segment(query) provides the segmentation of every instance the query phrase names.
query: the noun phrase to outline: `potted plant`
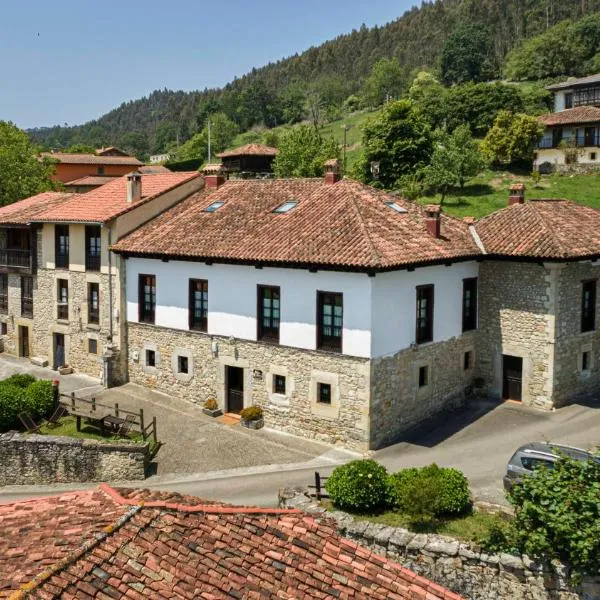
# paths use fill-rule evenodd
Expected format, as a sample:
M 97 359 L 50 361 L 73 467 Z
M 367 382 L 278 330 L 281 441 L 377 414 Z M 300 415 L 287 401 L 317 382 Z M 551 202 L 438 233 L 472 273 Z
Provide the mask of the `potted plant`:
M 259 406 L 252 406 L 242 410 L 240 415 L 241 417 L 241 422 L 242 426 L 252 429 L 259 429 L 264 426 L 263 411 Z
M 223 415 L 222 411 L 219 407 L 217 401 L 212 397 L 207 399 L 203 407 L 203 412 L 207 415 L 213 417 L 217 417 Z

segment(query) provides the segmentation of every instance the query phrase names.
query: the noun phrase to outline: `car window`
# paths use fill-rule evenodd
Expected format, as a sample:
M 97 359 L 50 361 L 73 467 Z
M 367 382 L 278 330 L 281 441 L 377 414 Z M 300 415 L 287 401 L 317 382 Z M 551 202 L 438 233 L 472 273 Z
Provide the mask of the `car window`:
M 521 462 L 522 466 L 527 469 L 532 471 L 537 468 L 544 467 L 550 469 L 554 469 L 554 462 L 549 460 L 527 456 L 521 456 Z

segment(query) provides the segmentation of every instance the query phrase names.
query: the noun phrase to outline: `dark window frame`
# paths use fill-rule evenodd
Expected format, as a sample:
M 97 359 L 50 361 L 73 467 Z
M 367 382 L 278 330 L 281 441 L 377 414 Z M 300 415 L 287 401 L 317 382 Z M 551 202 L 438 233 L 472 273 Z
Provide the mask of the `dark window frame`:
M 332 385 L 329 383 L 317 382 L 317 403 L 321 404 L 330 405 L 332 404 Z M 327 389 L 327 391 L 324 395 L 324 393 Z
M 145 349 L 144 363 L 146 367 L 156 367 L 156 351 L 152 349 Z M 152 360 L 148 360 L 151 358 L 152 356 Z
M 85 225 L 85 262 L 87 271 L 99 271 L 101 266 L 101 227 L 94 225 Z
M 8 297 L 9 293 L 8 282 L 8 273 L 0 273 L 0 313 L 4 314 L 8 314 Z
M 476 330 L 478 326 L 478 278 L 475 277 L 463 279 L 462 315 L 462 332 Z
M 433 341 L 434 327 L 434 284 L 416 286 L 416 323 L 415 340 L 417 344 L 423 344 Z M 422 314 L 423 310 L 422 303 L 426 301 L 425 308 L 425 315 Z
M 286 391 L 286 376 L 282 375 L 274 374 L 273 377 L 273 392 L 278 394 L 285 395 Z
M 189 374 L 189 356 L 179 355 L 177 357 L 177 370 L 178 374 Z
M 55 227 L 55 267 L 68 269 L 70 264 L 69 260 L 70 246 L 70 236 L 69 225 L 57 225 Z
M 156 276 L 153 274 L 138 274 L 138 319 L 140 323 L 155 324 L 156 302 Z M 147 286 L 146 279 L 149 280 L 148 285 L 151 289 L 149 299 L 147 300 L 146 288 Z
M 423 365 L 419 367 L 418 376 L 418 387 L 423 388 L 429 385 L 429 365 Z
M 584 351 L 582 352 L 581 365 L 581 371 L 586 371 L 590 370 L 590 351 Z
M 581 305 L 581 332 L 583 333 L 596 330 L 596 310 L 597 288 L 597 279 L 582 280 Z
M 279 344 L 280 336 L 281 310 L 281 292 L 279 286 L 272 286 L 259 284 L 257 287 L 257 341 L 266 341 Z M 269 300 L 269 306 L 265 307 L 265 300 Z M 264 296 L 267 292 L 271 295 L 269 299 Z M 265 314 L 265 309 L 269 310 L 269 315 Z M 278 307 L 274 306 L 275 301 L 278 301 Z
M 472 358 L 474 353 L 470 350 L 468 350 L 464 352 L 463 357 L 463 370 L 465 371 L 470 370 L 473 366 L 473 362 Z
M 91 354 L 97 355 L 98 353 L 98 340 L 94 338 L 88 338 L 88 353 Z
M 59 278 L 57 281 L 57 319 L 69 321 L 69 282 L 67 279 Z M 63 296 L 63 290 L 65 293 Z
M 317 291 L 317 349 L 342 353 L 343 343 L 343 293 L 337 292 Z M 340 298 L 341 314 L 341 324 L 336 326 L 335 321 L 335 307 L 339 305 L 335 302 Z M 327 315 L 323 312 L 326 306 L 332 306 L 333 308 L 331 315 Z M 331 316 L 331 325 L 326 324 L 326 318 Z M 333 333 L 329 334 L 324 333 L 326 329 L 330 329 Z M 339 330 L 339 335 L 334 334 L 336 330 Z
M 189 329 L 198 331 L 207 332 L 208 326 L 208 295 L 209 291 L 208 284 L 208 280 L 202 279 L 194 279 L 190 278 L 188 286 L 188 325 Z M 199 307 L 197 305 L 196 292 L 200 292 Z M 196 289 L 199 283 L 201 289 Z M 202 298 L 205 293 L 207 298 Z M 197 308 L 199 308 L 199 315 L 198 313 Z
M 88 323 L 93 324 L 100 324 L 100 288 L 99 283 L 95 282 L 88 282 Z M 94 291 L 96 298 L 96 305 L 94 308 Z
M 24 317 L 33 318 L 33 276 L 21 276 L 21 315 Z

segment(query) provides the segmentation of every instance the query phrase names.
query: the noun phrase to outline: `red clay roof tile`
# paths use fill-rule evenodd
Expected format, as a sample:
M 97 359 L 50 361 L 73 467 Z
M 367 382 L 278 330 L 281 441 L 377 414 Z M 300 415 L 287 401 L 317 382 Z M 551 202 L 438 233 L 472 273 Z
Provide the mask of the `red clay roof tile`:
M 28 224 L 32 219 L 46 210 L 55 206 L 70 198 L 74 194 L 63 192 L 44 192 L 5 206 L 0 208 L 0 224 Z
M 107 156 L 95 154 L 75 153 L 49 152 L 42 152 L 41 157 L 53 159 L 64 164 L 83 164 L 106 165 L 116 165 L 139 166 L 144 164 L 135 157 L 127 156 Z
M 540 116 L 539 118 L 541 122 L 548 126 L 564 125 L 595 122 L 600 122 L 600 108 L 592 106 L 581 106 Z
M 217 154 L 217 158 L 222 158 L 240 156 L 275 156 L 280 152 L 277 148 L 255 143 L 251 143 Z

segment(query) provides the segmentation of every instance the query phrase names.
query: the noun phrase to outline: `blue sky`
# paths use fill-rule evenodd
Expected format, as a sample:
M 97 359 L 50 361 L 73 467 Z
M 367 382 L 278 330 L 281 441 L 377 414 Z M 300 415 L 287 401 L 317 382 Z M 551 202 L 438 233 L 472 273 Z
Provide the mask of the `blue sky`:
M 389 22 L 411 7 L 418 0 L 174 0 L 170 1 L 104 0 L 95 3 L 88 0 L 22 0 L 2 3 L 0 22 L 0 72 L 3 76 L 0 91 L 0 120 L 11 120 L 22 128 L 66 123 L 77 124 L 98 117 L 123 102 L 141 97 L 158 88 L 193 90 L 222 85 L 253 68 L 298 52 L 356 28 Z

